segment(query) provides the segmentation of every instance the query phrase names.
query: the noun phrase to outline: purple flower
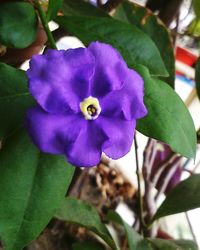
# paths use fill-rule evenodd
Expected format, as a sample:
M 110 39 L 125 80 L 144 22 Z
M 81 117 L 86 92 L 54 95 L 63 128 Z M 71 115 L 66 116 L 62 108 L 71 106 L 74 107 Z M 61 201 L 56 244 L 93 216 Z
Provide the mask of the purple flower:
M 93 42 L 86 48 L 70 49 L 66 51 L 62 50 L 49 50 L 43 55 L 37 55 L 32 58 L 30 62 L 30 68 L 27 72 L 30 92 L 36 100 L 38 105 L 28 111 L 27 118 L 27 125 L 28 131 L 33 141 L 41 151 L 53 154 L 65 154 L 69 162 L 77 166 L 93 166 L 99 163 L 102 152 L 113 159 L 117 159 L 128 153 L 131 147 L 135 131 L 136 119 L 144 117 L 147 112 L 143 102 L 143 79 L 133 70 L 129 69 L 117 50 L 113 48 L 109 45 L 98 42 Z

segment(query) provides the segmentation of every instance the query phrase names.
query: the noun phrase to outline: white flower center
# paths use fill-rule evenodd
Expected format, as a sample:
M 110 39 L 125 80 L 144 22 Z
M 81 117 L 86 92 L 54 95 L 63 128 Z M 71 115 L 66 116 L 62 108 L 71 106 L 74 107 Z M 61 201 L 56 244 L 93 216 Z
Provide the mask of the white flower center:
M 101 111 L 101 109 L 98 99 L 91 96 L 87 97 L 89 98 L 85 98 L 81 103 L 80 101 L 80 109 L 84 116 L 86 120 L 92 120 L 96 119 L 99 115 Z

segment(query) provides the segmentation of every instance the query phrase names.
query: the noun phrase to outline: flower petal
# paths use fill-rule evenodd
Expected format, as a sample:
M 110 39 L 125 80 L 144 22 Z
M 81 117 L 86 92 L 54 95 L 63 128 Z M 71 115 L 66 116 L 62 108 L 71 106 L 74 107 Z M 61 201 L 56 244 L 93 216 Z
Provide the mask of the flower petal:
M 42 108 L 51 113 L 62 113 L 67 111 L 67 113 L 70 108 L 76 112 L 79 112 L 79 105 L 80 101 L 89 96 L 90 82 L 92 76 L 94 72 L 94 57 L 88 49 L 80 48 L 75 49 L 70 49 L 66 51 L 62 50 L 61 51 L 55 50 L 49 50 L 43 55 L 37 55 L 32 58 L 30 62 L 30 68 L 27 72 L 29 80 L 29 89 L 31 93 L 42 107 Z
M 119 117 L 124 118 L 128 120 L 136 119 L 144 117 L 147 113 L 147 111 L 143 101 L 144 91 L 143 81 L 139 74 L 133 70 L 129 69 L 125 78 L 124 79 L 124 87 L 119 90 L 113 91 L 108 94 L 100 99 L 100 105 L 102 110 L 102 114 L 106 116 L 113 117 Z
M 96 126 L 96 120 L 94 121 L 86 121 L 84 125 L 84 129 L 82 126 L 82 129 L 75 142 L 69 148 L 68 146 L 66 154 L 67 156 L 67 160 L 72 164 L 76 166 L 83 167 L 91 167 L 96 165 L 100 162 L 102 151 L 102 146 L 103 144 L 108 138 L 102 130 Z
M 118 51 L 111 46 L 110 45 L 98 42 L 92 42 L 87 49 L 91 51 L 95 58 L 95 71 L 92 84 L 91 91 L 92 96 L 97 97 L 103 96 L 110 91 L 120 89 L 123 85 L 123 80 L 126 75 L 126 72 L 128 68 L 125 62 L 121 56 Z
M 136 123 L 135 120 L 129 121 L 117 119 L 107 118 L 109 117 L 98 116 L 100 117 L 96 120 L 98 121 L 98 125 L 104 132 L 109 138 L 104 144 L 103 147 L 103 152 L 109 157 L 113 159 L 118 159 L 122 157 L 128 153 L 130 151 L 132 144 L 134 136 Z
M 38 106 L 28 110 L 26 122 L 26 126 L 28 130 L 29 134 L 33 141 L 40 150 L 47 153 L 58 154 L 64 154 L 66 147 L 71 145 L 75 140 L 79 133 L 82 126 L 82 121 L 85 121 L 77 115 L 58 115 L 50 114 L 45 111 Z

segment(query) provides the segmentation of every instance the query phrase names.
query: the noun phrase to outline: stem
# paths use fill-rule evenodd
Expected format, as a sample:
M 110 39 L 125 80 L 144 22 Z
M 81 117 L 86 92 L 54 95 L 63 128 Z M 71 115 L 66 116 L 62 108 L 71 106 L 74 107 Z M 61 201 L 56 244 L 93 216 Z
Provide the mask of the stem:
M 46 15 L 41 6 L 38 0 L 35 0 L 35 6 L 37 10 L 41 21 L 45 31 L 48 38 L 48 41 L 51 48 L 56 49 L 57 49 L 57 47 L 55 41 L 49 28 L 48 22 L 46 20 Z
M 143 204 L 141 191 L 140 176 L 139 166 L 138 157 L 138 147 L 137 143 L 136 136 L 135 134 L 134 139 L 135 152 L 136 166 L 136 171 L 138 186 L 138 196 L 139 210 L 139 214 L 140 228 L 140 232 L 143 236 L 144 234 L 144 230 L 145 232 L 146 227 L 143 217 Z
M 192 236 L 195 243 L 198 245 L 197 239 L 192 226 L 188 213 L 189 212 L 185 212 L 186 219 L 190 230 Z

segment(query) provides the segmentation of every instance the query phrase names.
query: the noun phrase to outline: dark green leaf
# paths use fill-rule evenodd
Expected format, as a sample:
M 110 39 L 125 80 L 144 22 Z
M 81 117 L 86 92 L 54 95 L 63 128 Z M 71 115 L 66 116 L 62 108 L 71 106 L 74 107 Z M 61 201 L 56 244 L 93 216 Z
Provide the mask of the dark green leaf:
M 198 250 L 198 248 L 196 244 L 192 241 L 188 240 L 172 240 L 154 239 L 149 239 L 148 241 L 152 244 L 153 248 L 153 249 L 160 250 Z
M 195 79 L 197 92 L 199 98 L 200 100 L 200 58 L 199 58 L 196 65 Z
M 105 17 L 109 17 L 109 15 L 105 12 L 98 8 L 82 0 L 65 0 L 63 1 L 62 10 L 64 15 L 67 16 L 77 16 L 75 15 L 84 16 L 94 16 Z
M 158 218 L 173 214 L 184 212 L 193 209 L 200 207 L 200 175 L 192 175 L 192 176 L 185 180 L 181 182 L 173 189 L 169 192 L 166 198 L 159 208 L 158 209 L 153 219 L 154 220 L 158 219 Z
M 67 29 L 71 33 L 81 39 L 85 45 L 89 44 L 91 42 L 96 40 L 110 44 L 114 47 L 119 50 L 122 55 L 129 66 L 133 66 L 139 64 L 139 63 L 148 67 L 151 73 L 154 75 L 169 76 L 166 70 L 159 52 L 152 40 L 144 33 L 136 27 L 132 25 L 110 18 L 72 16 L 69 17 L 58 17 L 56 20 L 62 27 Z
M 48 5 L 47 17 L 47 21 L 49 21 L 53 19 L 57 16 L 57 13 L 61 7 L 63 0 L 49 0 Z
M 116 249 L 117 249 L 113 240 L 109 232 L 106 227 L 101 221 L 99 216 L 95 208 L 94 208 L 88 204 L 80 200 L 74 199 L 76 198 L 67 197 L 61 206 L 56 216 L 61 219 L 65 220 L 69 222 L 78 224 L 79 225 L 87 228 L 95 233 L 103 239 L 111 248 Z
M 136 232 L 133 229 L 133 228 L 128 225 L 120 216 L 120 215 L 115 212 L 111 210 L 110 210 L 107 215 L 108 219 L 122 225 L 123 226 L 127 237 L 129 248 L 129 250 L 136 250 L 137 243 L 141 240 L 141 236 Z
M 73 176 L 74 168 L 66 162 L 65 157 L 45 154 L 39 152 L 31 142 L 25 131 L 20 131 L 8 139 L 0 153 L 0 174 L 1 178 L 0 185 L 0 237 L 4 244 L 6 250 L 21 250 L 24 246 L 37 237 L 52 217 L 62 201 L 64 197 Z
M 149 35 L 156 45 L 166 66 L 166 68 L 169 73 L 169 77 L 164 80 L 174 88 L 175 70 L 175 62 L 172 42 L 169 33 L 167 29 L 157 16 L 152 13 L 151 11 L 146 8 L 133 3 L 127 1 L 123 1 L 123 2 L 117 9 L 114 15 L 117 19 L 124 21 L 137 26 L 138 28 L 142 30 L 148 35 Z
M 105 248 L 103 246 L 96 242 L 86 241 L 88 242 L 75 243 L 72 248 L 74 250 L 104 250 Z
M 160 80 L 152 78 L 146 68 L 142 66 L 138 66 L 134 69 L 143 77 L 145 85 L 145 94 L 144 101 L 147 108 L 148 112 L 147 116 L 137 121 L 137 130 L 146 136 L 154 138 L 166 143 L 176 152 L 186 157 L 190 158 L 195 156 L 196 150 L 196 133 L 193 121 L 189 112 L 185 105 L 179 96 L 174 92 L 172 88 L 165 83 Z
M 27 108 L 28 108 L 34 105 L 34 100 L 30 95 L 28 91 L 27 83 L 27 79 L 24 71 L 16 69 L 12 67 L 2 63 L 0 63 L 0 115 L 1 119 L 0 126 L 0 140 L 4 138 L 10 134 L 20 126 L 23 124 L 25 115 Z
M 36 38 L 37 26 L 37 16 L 33 7 L 31 4 L 23 2 L 11 2 L 7 3 L 1 3 L 0 14 L 0 43 L 7 46 L 7 47 L 20 48 L 24 48 L 31 44 L 34 40 Z

